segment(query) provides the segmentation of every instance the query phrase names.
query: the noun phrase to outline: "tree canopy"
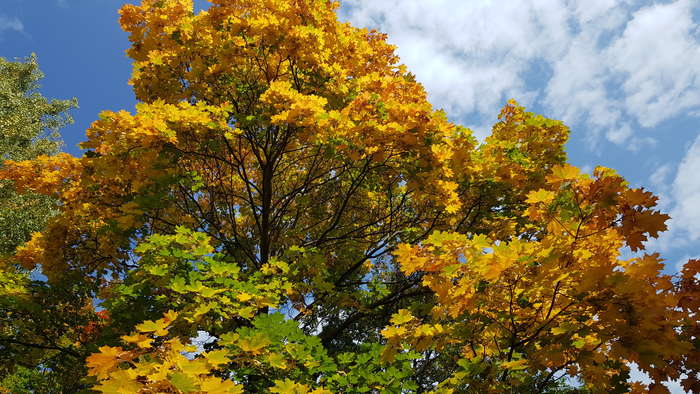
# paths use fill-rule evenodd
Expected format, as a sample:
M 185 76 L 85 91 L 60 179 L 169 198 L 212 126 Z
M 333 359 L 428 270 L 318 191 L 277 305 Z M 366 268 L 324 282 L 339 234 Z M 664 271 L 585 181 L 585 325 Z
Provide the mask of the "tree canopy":
M 7 179 L 0 179 L 0 260 L 0 346 L 0 370 L 1 384 L 16 392 L 22 390 L 51 391 L 51 383 L 42 371 L 34 370 L 35 366 L 45 360 L 45 346 L 55 346 L 53 338 L 47 340 L 37 339 L 33 332 L 35 324 L 42 327 L 42 323 L 54 317 L 43 315 L 41 287 L 38 283 L 30 284 L 28 271 L 7 260 L 15 251 L 17 247 L 30 239 L 32 233 L 43 229 L 50 217 L 58 212 L 54 196 L 37 193 L 17 193 Z M 40 156 L 56 154 L 59 150 L 61 143 L 57 133 L 58 129 L 73 121 L 67 111 L 77 105 L 76 100 L 49 100 L 38 93 L 39 81 L 43 76 L 38 67 L 37 58 L 33 55 L 26 59 L 11 62 L 0 57 L 0 159 L 18 161 L 35 159 Z M 33 302 L 19 301 L 18 295 L 26 296 L 31 293 L 36 296 Z M 14 335 L 19 330 L 22 334 Z
M 335 2 L 324 0 L 212 0 L 209 9 L 194 14 L 192 0 L 145 0 L 121 7 L 121 26 L 130 34 L 134 92 L 139 102 L 135 112 L 103 112 L 87 131 L 83 157 L 61 154 L 6 161 L 0 173 L 20 193 L 37 193 L 56 199 L 57 215 L 6 261 L 29 270 L 39 266 L 48 279 L 39 285 L 46 295 L 58 294 L 37 325 L 52 335 L 33 334 L 29 326 L 17 325 L 0 343 L 4 349 L 37 348 L 55 360 L 51 367 L 74 391 L 90 389 L 107 393 L 166 392 L 198 393 L 459 392 L 621 392 L 645 390 L 643 384 L 627 382 L 632 361 L 652 377 L 651 391 L 664 392 L 663 381 L 681 378 L 687 390 L 698 390 L 700 261 L 689 261 L 678 275 L 665 275 L 659 254 L 644 254 L 644 242 L 665 230 L 668 216 L 655 209 L 657 198 L 644 189 L 632 188 L 611 169 L 599 167 L 587 175 L 568 163 L 564 148 L 570 130 L 561 122 L 530 113 L 512 99 L 503 107 L 489 137 L 482 143 L 429 104 L 424 89 L 400 62 L 385 35 L 338 22 Z M 13 299 L 15 309 L 35 301 L 21 289 L 1 294 Z M 623 246 L 637 252 L 638 258 L 621 258 Z M 577 389 L 562 380 L 568 374 L 583 385 Z M 48 327 L 63 326 L 60 336 Z
M 76 106 L 76 100 L 48 100 L 37 92 L 38 82 L 43 76 L 38 67 L 36 57 L 33 56 L 23 61 L 9 61 L 0 57 L 0 159 L 5 160 L 28 160 L 43 155 L 50 155 L 59 152 L 60 143 L 57 132 L 59 128 L 73 121 L 65 111 Z M 43 195 L 31 194 L 17 195 L 6 181 L 0 184 L 0 226 L 2 233 L 0 240 L 0 256 L 12 253 L 17 246 L 28 240 L 31 233 L 42 228 L 52 206 Z

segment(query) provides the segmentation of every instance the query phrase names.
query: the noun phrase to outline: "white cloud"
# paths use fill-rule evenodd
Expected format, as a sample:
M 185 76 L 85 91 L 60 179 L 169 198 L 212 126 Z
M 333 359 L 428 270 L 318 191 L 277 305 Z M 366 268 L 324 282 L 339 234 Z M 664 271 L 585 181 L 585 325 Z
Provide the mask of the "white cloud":
M 641 125 L 645 127 L 652 127 L 664 120 L 692 109 L 697 109 L 700 104 L 700 46 L 697 39 L 693 35 L 698 26 L 692 22 L 691 0 L 682 0 L 667 4 L 658 4 L 638 10 L 627 25 L 622 36 L 609 47 L 606 52 L 611 69 L 624 75 L 622 86 L 625 94 L 624 107 L 630 114 L 634 114 Z
M 6 30 L 20 32 L 24 31 L 24 26 L 22 22 L 16 17 L 11 17 L 0 15 L 0 33 Z
M 678 242 L 693 242 L 700 239 L 700 134 L 688 150 L 677 171 L 672 187 L 672 197 L 675 203 L 673 208 L 670 214 L 672 218 L 670 229 L 674 239 Z
M 664 189 L 667 183 L 668 176 L 669 176 L 671 171 L 671 167 L 668 163 L 660 166 L 650 175 L 649 179 L 650 185 L 658 189 Z
M 561 119 L 580 130 L 584 129 L 592 146 L 600 142 L 601 137 L 626 148 L 635 149 L 654 143 L 653 138 L 638 126 L 653 127 L 665 120 L 700 109 L 700 47 L 697 21 L 692 20 L 692 12 L 700 4 L 694 0 L 679 0 L 644 7 L 640 0 L 573 0 L 565 2 L 553 0 L 534 0 L 514 2 L 483 1 L 415 0 L 345 0 L 341 9 L 341 17 L 357 25 L 380 30 L 389 34 L 389 40 L 398 46 L 398 54 L 426 87 L 433 105 L 446 109 L 451 118 L 477 117 L 491 121 L 508 98 L 513 97 L 525 105 L 542 104 L 549 116 Z
M 568 28 L 564 19 L 556 13 L 564 13 L 563 7 L 559 2 L 521 7 L 515 3 L 511 5 L 487 1 L 475 2 L 459 2 L 440 0 L 430 2 L 401 0 L 375 1 L 349 0 L 341 15 L 354 24 L 378 29 L 389 33 L 389 40 L 398 46 L 398 52 L 402 59 L 426 86 L 432 102 L 438 107 L 446 109 L 451 116 L 465 116 L 473 113 L 486 114 L 492 119 L 507 98 L 516 96 L 527 105 L 527 98 L 534 99 L 536 92 L 528 91 L 520 74 L 528 70 L 531 62 L 544 53 L 554 53 L 562 49 L 543 45 L 547 36 L 565 34 Z
M 666 182 L 672 167 L 667 164 L 657 169 L 649 178 L 650 182 L 655 189 L 659 191 L 660 203 L 658 208 L 667 213 L 672 217 L 667 223 L 669 230 L 661 234 L 659 238 L 650 240 L 647 249 L 652 250 L 656 249 L 664 252 L 675 251 L 685 256 L 672 267 L 677 271 L 684 262 L 691 258 L 689 254 L 697 254 L 700 250 L 698 249 L 700 237 L 700 133 L 687 149 L 684 156 L 679 165 L 671 182 Z

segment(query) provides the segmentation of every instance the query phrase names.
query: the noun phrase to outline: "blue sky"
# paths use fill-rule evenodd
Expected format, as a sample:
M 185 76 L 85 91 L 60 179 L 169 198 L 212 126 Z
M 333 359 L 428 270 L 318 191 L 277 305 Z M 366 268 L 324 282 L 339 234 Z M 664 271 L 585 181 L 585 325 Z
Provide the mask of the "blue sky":
M 673 271 L 681 260 L 700 255 L 700 79 L 700 2 L 696 0 L 657 1 L 615 0 L 530 1 L 384 0 L 344 0 L 340 16 L 354 24 L 387 32 L 402 59 L 426 87 L 435 106 L 446 110 L 452 120 L 470 127 L 483 139 L 503 103 L 511 96 L 534 112 L 565 121 L 573 130 L 568 148 L 572 163 L 588 171 L 598 164 L 615 168 L 634 185 L 647 187 L 660 195 L 662 208 L 673 216 L 670 230 L 660 240 L 649 243 L 649 250 L 658 250 L 669 260 L 668 269 Z M 80 108 L 72 112 L 76 122 L 62 131 L 67 151 L 76 155 L 85 130 L 102 109 L 133 111 L 134 99 L 127 82 L 131 66 L 123 51 L 128 47 L 127 35 L 119 29 L 117 10 L 125 0 L 2 0 L 0 7 L 0 56 L 10 59 L 36 53 L 46 77 L 42 82 L 42 94 L 54 98 L 78 97 Z M 198 0 L 198 9 L 208 3 Z

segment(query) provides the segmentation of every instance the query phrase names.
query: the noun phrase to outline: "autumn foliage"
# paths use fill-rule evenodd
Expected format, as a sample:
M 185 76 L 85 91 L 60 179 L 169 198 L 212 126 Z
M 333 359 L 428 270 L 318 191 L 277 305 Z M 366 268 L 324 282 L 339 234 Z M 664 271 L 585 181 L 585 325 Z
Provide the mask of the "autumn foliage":
M 384 35 L 338 22 L 336 4 L 325 0 L 213 0 L 209 10 L 194 14 L 191 0 L 143 0 L 140 5 L 122 6 L 120 24 L 130 35 L 136 112 L 103 112 L 88 130 L 82 158 L 63 154 L 3 164 L 0 176 L 12 181 L 17 191 L 46 194 L 59 200 L 59 215 L 4 263 L 5 269 L 40 269 L 49 278 L 42 289 L 74 297 L 46 313 L 58 319 L 82 321 L 78 330 L 54 331 L 33 339 L 22 315 L 3 322 L 0 346 L 21 349 L 23 336 L 40 342 L 46 356 L 25 361 L 37 365 L 60 353 L 85 369 L 54 367 L 69 389 L 121 393 L 181 392 L 186 393 L 472 392 L 665 391 L 662 381 L 681 378 L 687 390 L 698 390 L 699 353 L 700 262 L 690 260 L 676 276 L 663 274 L 663 259 L 657 254 L 644 254 L 644 242 L 665 230 L 668 216 L 655 210 L 657 198 L 643 189 L 632 188 L 611 169 L 597 167 L 591 176 L 568 164 L 564 150 L 569 131 L 563 123 L 530 113 L 511 99 L 501 111 L 489 137 L 482 143 L 429 104 L 424 89 L 399 61 Z M 649 387 L 629 381 L 630 362 L 654 380 Z M 32 303 L 39 295 L 28 288 L 14 303 Z M 573 389 L 561 378 L 568 373 L 581 386 Z M 633 250 L 637 257 L 622 258 L 621 248 Z

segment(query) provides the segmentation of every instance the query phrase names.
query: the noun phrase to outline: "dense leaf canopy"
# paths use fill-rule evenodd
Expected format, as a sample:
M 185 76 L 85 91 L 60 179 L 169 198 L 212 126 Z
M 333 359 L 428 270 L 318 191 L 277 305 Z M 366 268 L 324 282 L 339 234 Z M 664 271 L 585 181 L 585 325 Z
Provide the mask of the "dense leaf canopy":
M 698 389 L 698 354 L 699 261 L 690 261 L 676 277 L 662 274 L 662 257 L 644 253 L 644 241 L 666 229 L 667 216 L 654 209 L 657 198 L 643 189 L 632 188 L 612 170 L 600 167 L 588 176 L 566 162 L 567 126 L 531 113 L 511 99 L 501 111 L 489 137 L 480 144 L 468 129 L 449 122 L 445 113 L 432 109 L 423 88 L 399 61 L 384 35 L 338 22 L 336 4 L 325 0 L 212 0 L 209 10 L 194 14 L 191 0 L 143 0 L 140 5 L 123 5 L 120 24 L 130 35 L 136 112 L 103 112 L 88 130 L 82 158 L 62 154 L 6 162 L 0 174 L 18 190 L 56 198 L 58 214 L 7 260 L 28 270 L 40 267 L 47 278 L 45 294 L 62 294 L 39 327 L 70 317 L 75 322 L 39 349 L 64 362 L 52 368 L 73 391 L 90 387 L 100 392 L 262 392 L 285 393 L 372 392 L 566 392 L 562 376 L 576 377 L 582 390 L 623 392 L 645 388 L 628 380 L 631 361 L 653 378 L 651 389 L 662 393 L 665 380 L 683 378 L 687 389 Z M 10 333 L 17 346 L 31 347 L 37 341 L 26 324 L 17 322 Z M 625 246 L 640 256 L 624 260 L 619 252 Z M 195 346 L 194 337 L 208 337 L 206 345 Z
M 75 100 L 48 100 L 37 92 L 38 82 L 43 76 L 38 67 L 35 56 L 23 61 L 13 62 L 0 58 L 0 159 L 27 160 L 43 155 L 57 154 L 60 144 L 56 132 L 61 127 L 72 121 L 65 111 L 76 105 Z M 45 196 L 30 194 L 17 195 L 7 182 L 0 182 L 0 226 L 2 233 L 0 240 L 0 256 L 12 253 L 17 246 L 27 241 L 31 233 L 42 228 L 51 210 L 51 205 Z
M 40 283 L 30 284 L 28 273 L 6 259 L 15 252 L 17 247 L 30 239 L 32 233 L 44 228 L 49 217 L 57 213 L 55 197 L 36 193 L 17 193 L 8 180 L 0 179 L 0 260 L 0 315 L 0 375 L 3 379 L 1 384 L 15 391 L 31 389 L 41 393 L 51 391 L 51 382 L 39 378 L 44 374 L 32 368 L 45 360 L 47 347 L 56 347 L 53 338 L 46 340 L 37 337 L 32 331 L 35 326 L 43 327 L 54 318 L 43 314 L 42 301 L 46 299 L 40 295 L 43 287 Z M 43 76 L 38 67 L 36 58 L 33 56 L 23 61 L 10 61 L 0 58 L 0 159 L 5 160 L 31 160 L 44 155 L 56 154 L 60 147 L 57 130 L 72 121 L 67 111 L 76 105 L 76 100 L 49 100 L 38 93 L 38 82 Z M 37 298 L 30 303 L 24 296 L 33 292 Z M 17 329 L 24 331 L 21 335 L 14 335 Z

